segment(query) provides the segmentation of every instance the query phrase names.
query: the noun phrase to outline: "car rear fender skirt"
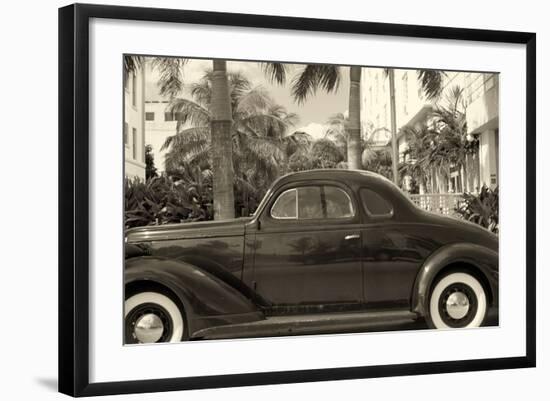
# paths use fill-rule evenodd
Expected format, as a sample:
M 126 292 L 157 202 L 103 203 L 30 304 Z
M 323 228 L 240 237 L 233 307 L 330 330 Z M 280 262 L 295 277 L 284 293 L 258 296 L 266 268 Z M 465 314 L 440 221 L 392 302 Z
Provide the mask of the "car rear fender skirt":
M 134 288 L 137 283 L 155 283 L 163 286 L 175 294 L 184 307 L 190 334 L 198 330 L 208 327 L 209 322 L 224 322 L 224 324 L 243 323 L 243 316 L 247 316 L 250 321 L 263 319 L 263 313 L 251 300 L 234 288 L 216 277 L 196 266 L 183 262 L 152 257 L 143 257 L 126 260 L 125 281 L 126 287 Z M 231 322 L 231 316 L 239 317 L 237 322 Z M 211 317 L 217 317 L 217 319 L 205 319 Z
M 418 273 L 412 290 L 411 299 L 411 310 L 424 317 L 428 310 L 428 304 L 429 294 L 436 278 L 443 269 L 450 268 L 460 268 L 461 265 L 465 269 L 473 270 L 488 287 L 489 297 L 491 301 L 490 306 L 498 306 L 498 253 L 492 250 L 482 246 L 470 243 L 455 243 L 440 248 L 427 258 Z

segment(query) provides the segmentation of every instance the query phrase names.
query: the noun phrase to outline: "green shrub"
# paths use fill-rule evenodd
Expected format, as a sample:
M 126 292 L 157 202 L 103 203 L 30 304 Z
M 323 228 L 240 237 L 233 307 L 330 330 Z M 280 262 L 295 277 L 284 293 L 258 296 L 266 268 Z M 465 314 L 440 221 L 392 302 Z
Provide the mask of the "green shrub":
M 499 211 L 499 197 L 498 188 L 492 190 L 484 185 L 479 194 L 475 195 L 469 194 L 464 194 L 464 200 L 459 207 L 455 208 L 457 212 L 462 218 L 480 225 L 486 228 L 492 232 L 498 234 L 499 226 L 499 221 L 498 217 Z
M 212 220 L 212 208 L 211 189 L 192 182 L 175 181 L 164 175 L 163 176 L 150 178 L 145 181 L 138 179 L 125 179 L 125 228 L 142 226 L 185 222 L 189 221 Z

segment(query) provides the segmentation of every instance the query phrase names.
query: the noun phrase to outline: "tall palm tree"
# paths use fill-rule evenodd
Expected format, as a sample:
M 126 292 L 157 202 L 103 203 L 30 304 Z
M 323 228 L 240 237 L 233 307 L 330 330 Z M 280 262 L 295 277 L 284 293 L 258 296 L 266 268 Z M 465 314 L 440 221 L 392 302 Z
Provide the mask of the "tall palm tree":
M 348 113 L 349 111 L 348 140 L 347 152 L 348 162 L 348 168 L 353 169 L 361 169 L 361 155 L 362 151 L 361 140 L 361 122 L 360 111 L 361 107 L 360 86 L 362 68 L 357 66 L 350 66 L 350 87 Z
M 307 144 L 307 134 L 298 132 L 287 136 L 287 129 L 297 123 L 297 115 L 287 112 L 283 107 L 275 103 L 263 87 L 252 87 L 251 83 L 240 73 L 229 73 L 227 86 L 231 113 L 230 118 L 230 141 L 225 145 L 224 154 L 232 153 L 232 165 L 233 177 L 231 183 L 232 191 L 234 183 L 240 197 L 236 204 L 247 205 L 250 196 L 263 191 L 279 173 L 290 153 Z M 214 118 L 215 75 L 214 71 L 207 71 L 200 81 L 191 85 L 191 94 L 194 100 L 183 98 L 175 98 L 166 110 L 175 114 L 178 119 L 176 134 L 167 138 L 163 148 L 169 148 L 165 162 L 166 170 L 174 174 L 181 166 L 194 165 L 203 169 L 212 170 L 212 176 L 215 176 L 214 169 L 216 139 L 216 134 L 211 123 Z
M 232 138 L 231 134 L 232 114 L 231 105 L 225 60 L 213 60 L 212 87 L 212 96 L 210 108 L 211 115 L 210 124 L 212 151 L 213 193 L 213 206 L 215 219 L 229 219 L 235 217 L 233 182 L 233 169 Z
M 301 72 L 294 77 L 293 82 L 292 94 L 297 102 L 301 103 L 307 100 L 307 98 L 315 94 L 319 87 L 329 93 L 338 89 L 341 78 L 342 67 L 334 65 L 313 64 L 304 66 Z M 348 113 L 349 113 L 348 122 L 346 127 L 347 137 L 347 164 L 349 169 L 361 169 L 361 144 L 360 93 L 361 67 L 355 66 L 349 66 L 350 81 Z

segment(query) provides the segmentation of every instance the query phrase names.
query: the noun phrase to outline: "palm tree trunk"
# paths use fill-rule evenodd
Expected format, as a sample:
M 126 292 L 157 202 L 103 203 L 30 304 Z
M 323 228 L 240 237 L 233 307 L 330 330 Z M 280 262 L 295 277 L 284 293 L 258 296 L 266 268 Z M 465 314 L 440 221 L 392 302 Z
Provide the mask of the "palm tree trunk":
M 228 82 L 226 68 L 226 61 L 222 60 L 213 60 L 212 96 L 211 105 L 212 116 L 211 121 L 212 168 L 213 178 L 213 199 L 214 219 L 217 220 L 235 218 L 235 213 L 233 179 L 232 140 L 231 134 L 232 116 Z
M 391 123 L 392 145 L 392 164 L 393 180 L 395 184 L 399 186 L 398 166 L 399 162 L 399 154 L 397 140 L 396 113 L 395 87 L 394 76 L 394 69 L 389 69 L 388 72 L 390 91 L 390 111 Z
M 349 118 L 347 130 L 348 141 L 347 142 L 347 149 L 348 169 L 361 169 L 361 131 L 360 108 L 360 93 L 361 67 L 353 66 L 350 69 L 350 78 L 349 111 Z

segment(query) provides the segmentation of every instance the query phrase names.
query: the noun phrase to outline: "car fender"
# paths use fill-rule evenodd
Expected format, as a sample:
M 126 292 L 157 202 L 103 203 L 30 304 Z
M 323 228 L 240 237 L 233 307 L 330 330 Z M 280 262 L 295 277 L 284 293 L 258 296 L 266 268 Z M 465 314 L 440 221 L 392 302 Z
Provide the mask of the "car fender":
M 152 283 L 166 287 L 178 298 L 184 308 L 190 337 L 196 332 L 205 328 L 220 325 L 232 324 L 256 321 L 265 318 L 261 309 L 249 298 L 232 286 L 212 274 L 197 266 L 181 261 L 148 256 L 127 259 L 125 267 L 125 286 L 129 286 L 138 283 Z
M 492 303 L 488 306 L 498 306 L 498 252 L 497 252 L 486 247 L 471 243 L 456 243 L 443 246 L 429 256 L 425 261 L 417 274 L 411 297 L 411 310 L 424 317 L 428 311 L 429 293 L 433 284 L 434 280 L 442 269 L 452 265 L 467 264 L 474 267 L 480 273 L 484 276 L 489 287 L 488 289 L 491 293 Z

